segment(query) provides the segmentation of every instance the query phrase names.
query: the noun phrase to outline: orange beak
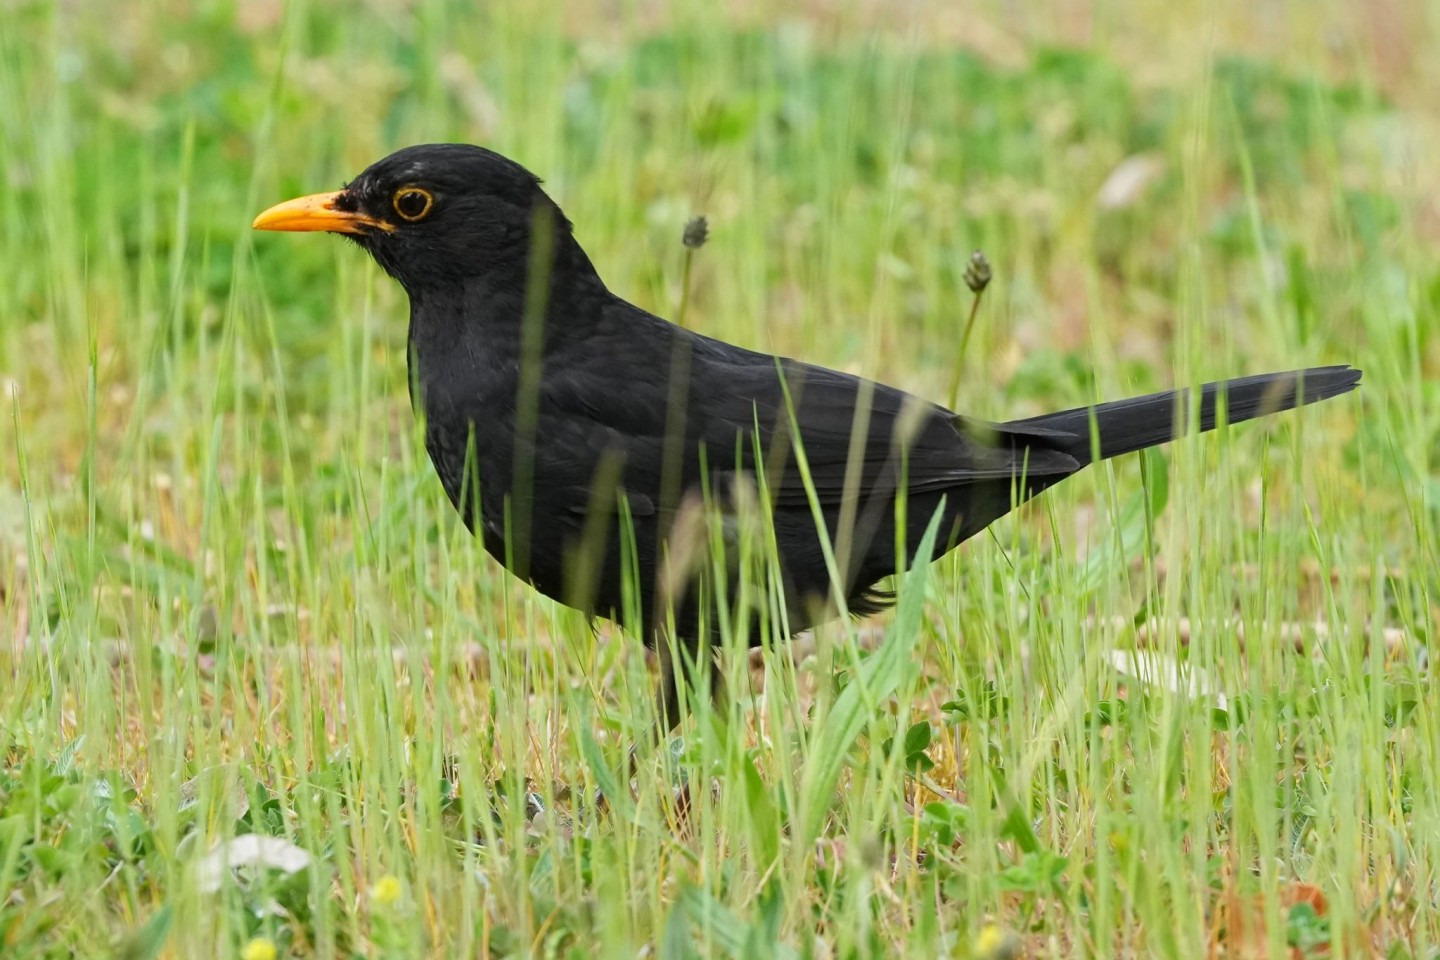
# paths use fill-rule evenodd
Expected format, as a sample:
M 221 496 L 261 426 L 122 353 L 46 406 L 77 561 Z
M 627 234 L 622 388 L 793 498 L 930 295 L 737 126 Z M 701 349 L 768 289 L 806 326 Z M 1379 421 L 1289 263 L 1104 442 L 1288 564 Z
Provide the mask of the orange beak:
M 257 216 L 252 224 L 253 229 L 298 232 L 321 231 L 349 234 L 363 234 L 369 230 L 393 231 L 393 225 L 358 212 L 340 209 L 336 202 L 343 194 L 343 190 L 331 193 L 316 194 L 289 200 L 271 207 Z

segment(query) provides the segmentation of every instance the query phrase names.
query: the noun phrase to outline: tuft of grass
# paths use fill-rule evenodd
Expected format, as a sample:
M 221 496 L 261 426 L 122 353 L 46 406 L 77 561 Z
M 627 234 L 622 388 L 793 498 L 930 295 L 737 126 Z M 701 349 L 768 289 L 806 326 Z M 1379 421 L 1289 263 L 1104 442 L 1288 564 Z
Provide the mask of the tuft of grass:
M 1436 626 L 1440 291 L 1434 170 L 1413 161 L 1439 133 L 1433 70 L 1381 22 L 1420 8 L 1145 6 L 1077 28 L 1067 5 L 871 12 L 863 5 L 732 15 L 714 3 L 594 10 L 520 4 L 134 4 L 106 9 L 23 0 L 5 5 L 0 47 L 0 494 L 0 953 L 7 957 L 612 956 L 975 956 L 1433 956 L 1440 808 L 1433 784 L 1440 744 L 1427 652 Z M 900 611 L 870 623 L 834 623 L 752 660 L 733 636 L 722 658 L 734 688 L 728 726 L 703 702 L 684 739 L 619 788 L 625 746 L 649 723 L 649 673 L 637 643 L 539 598 L 503 573 L 461 527 L 433 478 L 406 401 L 403 297 L 347 245 L 252 237 L 248 222 L 269 201 L 334 185 L 395 146 L 444 138 L 483 141 L 544 174 L 612 289 L 705 333 L 879 377 L 981 417 L 1007 418 L 1199 380 L 1334 361 L 1366 369 L 1358 395 L 1091 470 L 900 585 Z M 246 836 L 245 848 L 288 854 L 224 868 L 218 890 L 200 884 L 202 863 Z M 996 269 L 972 336 L 965 263 L 979 247 Z M 674 240 L 697 209 L 713 228 L 704 257 L 687 257 Z M 1137 157 L 1138 185 L 1101 188 Z M 589 805 L 598 787 L 614 800 L 604 820 Z

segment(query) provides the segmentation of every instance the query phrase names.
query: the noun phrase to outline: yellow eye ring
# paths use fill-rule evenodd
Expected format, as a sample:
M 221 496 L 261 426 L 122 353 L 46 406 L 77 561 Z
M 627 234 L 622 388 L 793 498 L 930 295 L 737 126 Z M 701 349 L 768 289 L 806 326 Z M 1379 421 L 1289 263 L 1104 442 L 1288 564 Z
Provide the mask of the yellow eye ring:
M 417 222 L 428 216 L 432 210 L 434 199 L 430 192 L 418 186 L 408 185 L 397 189 L 392 198 L 392 205 L 397 215 L 407 222 Z

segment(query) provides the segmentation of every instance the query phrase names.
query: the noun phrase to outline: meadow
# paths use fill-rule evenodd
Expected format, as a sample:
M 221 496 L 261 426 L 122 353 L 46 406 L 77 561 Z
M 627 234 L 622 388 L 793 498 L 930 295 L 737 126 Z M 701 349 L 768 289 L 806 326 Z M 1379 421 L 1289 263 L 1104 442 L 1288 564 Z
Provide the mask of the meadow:
M 1440 42 L 1433 3 L 929 2 L 470 4 L 447 1 L 0 0 L 0 957 L 36 957 L 1203 957 L 1440 957 L 1440 712 L 1427 657 L 1440 617 Z M 638 640 L 545 600 L 501 570 L 463 528 L 434 477 L 407 399 L 405 297 L 358 249 L 333 239 L 251 233 L 253 215 L 279 199 L 333 188 L 398 146 L 441 139 L 483 143 L 541 173 L 612 290 L 712 336 L 864 374 L 997 421 L 1211 379 L 1338 362 L 1366 371 L 1355 395 L 1107 463 L 1059 486 L 942 560 L 899 577 L 897 609 L 754 654 L 725 651 L 733 688 L 727 724 L 708 707 L 625 788 L 625 748 L 650 721 L 649 668 Z M 995 272 L 962 352 L 973 297 L 963 275 L 976 248 Z M 708 217 L 711 239 L 688 258 L 681 231 L 694 215 Z M 602 817 L 587 802 L 602 787 L 613 803 Z

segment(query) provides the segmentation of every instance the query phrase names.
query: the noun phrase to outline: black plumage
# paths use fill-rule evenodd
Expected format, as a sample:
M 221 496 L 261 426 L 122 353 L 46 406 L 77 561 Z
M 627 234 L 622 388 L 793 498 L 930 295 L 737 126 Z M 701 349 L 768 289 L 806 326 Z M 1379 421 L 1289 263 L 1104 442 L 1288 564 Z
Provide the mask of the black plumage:
M 833 614 L 840 596 L 851 613 L 875 611 L 887 601 L 875 584 L 905 565 L 937 509 L 946 550 L 972 536 L 1021 502 L 1091 463 L 1167 441 L 1188 421 L 1188 393 L 1163 393 L 999 424 L 973 421 L 901 390 L 814 365 L 746 350 L 678 327 L 610 293 L 574 236 L 569 222 L 527 169 L 491 151 L 467 145 L 423 145 L 402 150 L 372 165 L 338 192 L 284 203 L 257 217 L 257 228 L 348 233 L 409 295 L 412 374 L 430 456 L 450 499 L 493 556 L 554 599 L 609 618 L 632 610 L 630 626 L 651 643 L 673 622 L 672 635 L 690 652 L 713 640 L 714 625 L 689 574 L 707 564 L 688 564 L 678 540 L 689 505 L 705 501 L 722 514 L 737 514 L 762 491 L 768 498 L 790 632 Z M 1221 397 L 1231 423 L 1345 393 L 1358 385 L 1360 370 L 1335 366 L 1245 378 L 1201 387 L 1195 427 L 1214 428 Z M 816 507 L 835 546 L 840 582 L 835 590 L 815 519 Z M 669 721 L 676 720 L 674 682 L 667 672 L 659 703 Z M 802 453 L 816 502 L 804 484 Z M 900 499 L 906 529 L 896 530 Z

